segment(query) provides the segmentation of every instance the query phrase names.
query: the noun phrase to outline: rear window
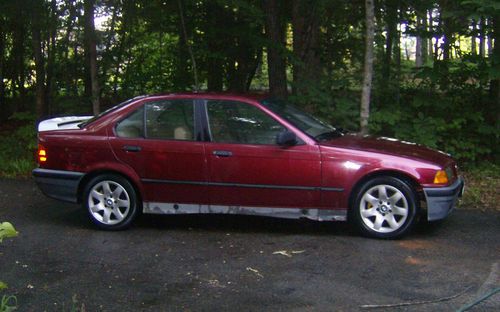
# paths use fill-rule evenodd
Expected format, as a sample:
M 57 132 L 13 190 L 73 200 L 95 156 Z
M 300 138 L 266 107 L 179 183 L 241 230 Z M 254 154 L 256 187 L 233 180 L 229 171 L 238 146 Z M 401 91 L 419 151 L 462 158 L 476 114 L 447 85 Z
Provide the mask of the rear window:
M 108 114 L 125 106 L 136 100 L 146 97 L 147 96 L 139 96 L 128 100 L 110 108 L 91 118 L 83 122 L 78 125 L 79 128 L 82 128 L 102 117 Z

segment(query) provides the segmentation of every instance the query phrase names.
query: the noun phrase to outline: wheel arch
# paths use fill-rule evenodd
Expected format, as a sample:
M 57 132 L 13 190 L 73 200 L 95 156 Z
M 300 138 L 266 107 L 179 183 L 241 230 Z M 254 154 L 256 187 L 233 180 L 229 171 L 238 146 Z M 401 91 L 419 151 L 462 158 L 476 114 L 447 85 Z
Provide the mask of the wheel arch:
M 348 199 L 348 206 L 349 210 L 351 210 L 358 191 L 366 182 L 372 179 L 379 177 L 393 177 L 401 180 L 409 184 L 410 187 L 414 192 L 417 204 L 417 210 L 420 210 L 420 205 L 419 203 L 421 199 L 421 187 L 416 178 L 407 173 L 401 171 L 395 170 L 378 170 L 369 173 L 360 178 L 352 187 Z
M 117 170 L 107 169 L 98 169 L 87 173 L 83 176 L 78 185 L 77 200 L 78 203 L 82 203 L 83 198 L 84 194 L 83 193 L 88 183 L 94 178 L 100 175 L 111 174 L 120 176 L 125 179 L 131 184 L 135 191 L 138 202 L 142 202 L 142 194 L 141 189 L 138 184 L 137 180 L 122 172 Z

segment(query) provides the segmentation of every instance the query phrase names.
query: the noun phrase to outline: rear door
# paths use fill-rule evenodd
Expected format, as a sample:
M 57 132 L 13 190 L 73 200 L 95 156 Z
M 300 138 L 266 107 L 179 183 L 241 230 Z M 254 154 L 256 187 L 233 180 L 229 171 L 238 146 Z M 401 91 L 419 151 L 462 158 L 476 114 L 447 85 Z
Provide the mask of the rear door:
M 144 187 L 143 201 L 151 203 L 155 207 L 159 209 L 175 207 L 180 203 L 208 204 L 208 197 L 206 189 L 207 175 L 203 143 L 198 140 L 197 133 L 199 131 L 195 117 L 196 110 L 194 101 L 189 99 L 165 99 L 146 102 L 143 106 L 117 124 L 114 137 L 110 139 L 113 150 L 119 159 L 134 169 L 140 177 Z
M 206 105 L 211 142 L 207 142 L 205 146 L 208 164 L 210 201 L 211 205 L 234 206 L 270 207 L 296 208 L 301 207 L 307 208 L 318 207 L 320 196 L 319 186 L 321 185 L 320 162 L 320 156 L 318 147 L 300 143 L 294 146 L 283 147 L 276 144 L 276 135 L 285 129 L 284 126 L 258 107 L 249 103 L 219 100 L 207 100 Z

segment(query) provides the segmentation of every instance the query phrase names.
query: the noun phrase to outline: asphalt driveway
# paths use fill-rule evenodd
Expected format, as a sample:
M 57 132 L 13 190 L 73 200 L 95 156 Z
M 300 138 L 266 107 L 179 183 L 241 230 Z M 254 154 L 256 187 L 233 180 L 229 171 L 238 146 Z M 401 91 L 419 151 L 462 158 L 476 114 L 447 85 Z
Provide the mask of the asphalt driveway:
M 74 300 L 80 308 L 83 304 L 86 311 L 378 311 L 453 311 L 500 286 L 500 212 L 458 210 L 440 225 L 420 225 L 413 234 L 403 240 L 383 241 L 358 237 L 345 223 L 323 223 L 243 216 L 142 216 L 130 230 L 119 232 L 105 232 L 94 229 L 80 206 L 54 201 L 43 196 L 31 180 L 0 180 L 0 221 L 11 221 L 20 233 L 17 238 L 4 240 L 0 247 L 0 279 L 10 285 L 0 295 L 9 293 L 17 295 L 19 311 L 69 311 Z M 474 306 L 470 311 L 500 311 L 500 292 Z M 391 308 L 365 309 L 363 305 L 399 304 L 405 302 L 413 304 Z M 436 301 L 440 302 L 415 305 L 416 301 Z

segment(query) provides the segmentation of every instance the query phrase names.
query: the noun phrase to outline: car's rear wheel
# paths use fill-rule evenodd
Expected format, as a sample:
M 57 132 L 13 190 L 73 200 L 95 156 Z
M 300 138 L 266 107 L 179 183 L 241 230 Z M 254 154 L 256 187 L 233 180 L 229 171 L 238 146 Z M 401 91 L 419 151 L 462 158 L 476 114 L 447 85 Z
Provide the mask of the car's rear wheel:
M 394 177 L 386 176 L 388 177 L 379 177 L 369 180 L 360 187 L 350 211 L 353 221 L 362 234 L 370 237 L 381 238 L 398 238 L 408 233 L 415 223 L 418 208 L 415 193 L 409 184 L 402 180 Z
M 102 229 L 109 230 L 121 230 L 129 227 L 137 215 L 139 210 L 139 205 L 136 192 L 134 188 L 127 179 L 115 174 L 104 174 L 96 177 L 89 181 L 85 190 L 83 203 L 91 219 L 96 226 Z

